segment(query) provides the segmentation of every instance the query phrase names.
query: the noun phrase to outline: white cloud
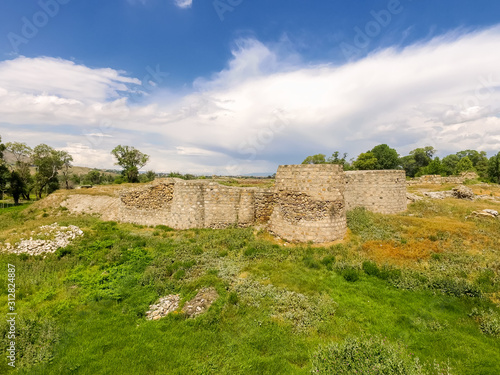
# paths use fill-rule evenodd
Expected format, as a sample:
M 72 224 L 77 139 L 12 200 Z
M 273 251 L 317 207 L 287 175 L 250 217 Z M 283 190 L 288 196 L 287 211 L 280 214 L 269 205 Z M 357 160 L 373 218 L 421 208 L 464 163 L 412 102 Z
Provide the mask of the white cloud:
M 159 171 L 178 171 L 194 173 L 273 172 L 279 163 L 300 163 L 309 153 L 348 151 L 352 157 L 380 143 L 387 143 L 403 154 L 416 147 L 431 145 L 444 153 L 473 148 L 491 153 L 500 151 L 500 89 L 499 58 L 494 52 L 500 41 L 500 26 L 469 34 L 450 34 L 400 50 L 390 49 L 377 52 L 359 61 L 340 66 L 328 64 L 311 66 L 252 39 L 239 41 L 226 68 L 211 77 L 195 80 L 193 92 L 181 97 L 164 99 L 158 92 L 151 92 L 147 104 L 131 106 L 125 95 L 137 89 L 139 81 L 113 69 L 93 69 L 64 60 L 45 57 L 30 59 L 22 57 L 0 63 L 0 117 L 5 125 L 0 126 L 3 141 L 22 140 L 28 125 L 31 142 L 43 142 L 59 147 L 70 147 L 81 156 L 81 165 L 112 167 L 109 151 L 118 144 L 130 144 L 151 155 L 149 167 Z
M 176 5 L 177 6 L 184 9 L 186 8 L 190 8 L 192 5 L 192 0 L 174 0 Z

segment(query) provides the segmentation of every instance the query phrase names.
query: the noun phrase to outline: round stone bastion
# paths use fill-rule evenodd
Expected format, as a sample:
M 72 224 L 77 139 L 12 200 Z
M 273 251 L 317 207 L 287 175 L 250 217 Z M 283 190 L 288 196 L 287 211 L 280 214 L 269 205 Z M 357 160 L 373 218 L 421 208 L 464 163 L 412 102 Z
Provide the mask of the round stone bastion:
M 346 212 L 344 194 L 345 184 L 345 174 L 341 165 L 320 164 L 318 165 L 283 165 L 278 168 L 275 181 L 275 200 L 274 209 L 269 221 L 269 230 L 278 236 L 288 241 L 295 242 L 306 242 L 323 243 L 341 239 L 345 236 L 347 228 L 346 221 Z

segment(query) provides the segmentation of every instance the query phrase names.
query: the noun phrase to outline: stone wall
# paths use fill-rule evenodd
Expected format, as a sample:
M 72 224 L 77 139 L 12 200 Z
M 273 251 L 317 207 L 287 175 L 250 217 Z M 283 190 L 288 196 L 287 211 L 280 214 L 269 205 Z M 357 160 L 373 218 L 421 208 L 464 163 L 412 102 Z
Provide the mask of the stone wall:
M 344 198 L 345 176 L 341 166 L 328 164 L 320 165 L 290 165 L 280 166 L 276 175 L 274 208 L 269 223 L 269 230 L 279 236 L 289 241 L 300 242 L 328 242 L 343 238 L 347 230 Z
M 230 226 L 266 225 L 271 232 L 284 239 L 296 242 L 328 242 L 343 238 L 346 232 L 346 210 L 361 206 L 375 212 L 388 213 L 396 213 L 406 210 L 406 188 L 404 171 L 364 171 L 344 172 L 340 165 L 322 164 L 324 165 L 295 165 L 279 166 L 274 189 L 230 187 L 206 180 L 159 179 L 150 184 L 134 189 L 124 188 L 119 195 L 105 198 L 93 195 L 72 195 L 63 204 L 74 213 L 86 212 L 100 214 L 104 220 L 115 220 L 146 225 L 166 225 L 176 229 L 205 228 L 224 228 Z
M 408 185 L 433 184 L 463 184 L 467 180 L 472 180 L 480 178 L 475 172 L 465 172 L 458 176 L 449 176 L 445 177 L 438 175 L 426 175 L 406 181 Z
M 274 194 L 271 190 L 248 187 L 246 188 L 224 186 L 213 182 L 201 180 L 161 179 L 148 186 L 122 192 L 118 209 L 120 221 L 131 222 L 146 225 L 166 225 L 176 229 L 205 228 L 224 228 L 230 226 L 246 227 L 258 223 L 266 223 L 269 219 L 273 208 Z
M 346 209 L 351 210 L 357 207 L 364 207 L 373 212 L 388 214 L 401 212 L 406 210 L 407 201 L 406 194 L 406 176 L 404 170 L 371 170 L 367 171 L 346 171 L 346 186 L 345 193 Z

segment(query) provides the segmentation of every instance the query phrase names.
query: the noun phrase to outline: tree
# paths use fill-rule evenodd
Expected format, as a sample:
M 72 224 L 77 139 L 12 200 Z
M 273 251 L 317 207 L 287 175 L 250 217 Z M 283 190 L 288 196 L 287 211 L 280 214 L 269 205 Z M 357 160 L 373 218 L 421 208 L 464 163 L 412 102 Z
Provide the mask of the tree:
M 5 164 L 5 162 L 3 158 L 3 151 L 4 151 L 6 147 L 5 146 L 1 141 L 1 136 L 0 138 L 0 189 L 2 192 L 2 198 L 3 200 L 3 195 L 6 190 L 7 192 L 7 185 L 9 181 L 9 177 L 10 175 L 9 170 Z
M 372 170 L 376 168 L 378 160 L 372 152 L 367 152 L 365 153 L 361 153 L 358 157 L 353 163 L 353 165 L 356 169 L 363 170 Z
M 32 160 L 37 170 L 34 178 L 37 190 L 36 192 L 37 198 L 41 198 L 44 188 L 50 184 L 52 184 L 52 190 L 57 182 L 58 185 L 57 177 L 58 171 L 65 165 L 63 160 L 67 154 L 65 151 L 58 151 L 45 144 L 40 144 L 33 149 Z
M 500 152 L 493 156 L 489 159 L 488 168 L 488 176 L 491 181 L 496 183 L 500 183 Z
M 150 170 L 140 176 L 140 181 L 143 182 L 150 182 L 156 179 L 156 174 L 154 171 Z
M 19 199 L 25 190 L 24 181 L 20 174 L 16 171 L 15 170 L 11 172 L 10 179 L 10 187 L 9 191 L 12 196 L 14 200 L 14 204 L 17 205 L 19 204 Z
M 16 161 L 15 164 L 15 170 L 19 175 L 23 182 L 22 184 L 23 188 L 22 194 L 26 200 L 30 199 L 29 195 L 34 186 L 34 181 L 30 171 L 31 157 L 33 151 L 26 143 L 14 142 L 10 142 L 6 144 L 8 151 L 12 153 Z
M 3 162 L 3 151 L 5 151 L 6 147 L 2 142 L 1 144 L 1 135 L 0 138 L 0 161 Z
M 116 165 L 120 166 L 124 169 L 122 173 L 128 182 L 138 182 L 139 169 L 145 166 L 149 160 L 149 156 L 130 146 L 125 146 L 119 145 L 111 151 L 112 155 L 116 157 L 117 161 Z
M 436 151 L 432 146 L 427 146 L 424 148 L 418 148 L 411 151 L 409 155 L 401 158 L 400 160 L 400 164 L 406 172 L 406 175 L 410 177 L 415 177 L 417 174 L 422 175 L 424 171 L 420 171 L 421 168 L 425 167 L 431 163 L 434 155 Z
M 87 182 L 92 185 L 97 185 L 101 183 L 101 180 L 102 176 L 100 171 L 98 170 L 92 170 L 88 172 L 88 173 L 84 178 L 83 180 L 87 183 Z
M 461 158 L 456 167 L 456 173 L 459 174 L 463 172 L 471 171 L 475 171 L 472 161 L 470 160 L 468 156 L 464 156 L 466 157 Z
M 486 179 L 488 178 L 488 159 L 485 151 L 477 152 L 479 151 L 467 149 L 469 150 L 464 150 L 457 153 L 457 156 L 461 159 L 465 157 L 468 157 L 472 163 L 474 169 L 478 174 L 481 178 Z
M 418 148 L 414 150 L 413 149 L 410 153 L 414 158 L 419 168 L 427 166 L 432 160 L 433 157 L 436 152 L 436 150 L 431 146 L 427 146 L 423 148 Z
M 70 169 L 72 165 L 73 157 L 68 153 L 64 151 L 59 151 L 59 153 L 62 163 L 62 180 L 65 184 L 65 186 L 67 190 L 69 189 L 70 173 Z
M 385 169 L 394 169 L 398 167 L 400 163 L 399 155 L 395 149 L 391 148 L 385 144 L 381 144 L 374 147 L 370 152 L 374 155 L 377 160 L 377 162 L 374 169 L 382 170 Z
M 326 159 L 326 155 L 322 154 L 317 154 L 315 155 L 306 157 L 302 163 L 303 164 L 325 164 L 327 163 Z
M 439 157 L 435 157 L 426 167 L 421 167 L 417 173 L 417 177 L 419 175 L 443 175 L 447 174 L 444 171 L 442 163 Z
M 456 174 L 456 169 L 457 165 L 460 160 L 459 156 L 455 154 L 450 154 L 442 159 L 442 168 L 445 174 L 448 175 L 452 175 Z

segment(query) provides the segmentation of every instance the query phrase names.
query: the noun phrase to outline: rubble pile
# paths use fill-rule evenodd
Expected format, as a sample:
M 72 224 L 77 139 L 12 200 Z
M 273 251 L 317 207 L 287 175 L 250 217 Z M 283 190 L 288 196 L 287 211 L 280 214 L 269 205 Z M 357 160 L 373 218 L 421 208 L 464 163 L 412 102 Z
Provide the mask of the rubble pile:
M 64 226 L 59 226 L 57 222 L 50 225 L 41 226 L 38 231 L 32 231 L 30 239 L 21 239 L 20 242 L 13 245 L 7 242 L 4 246 L 4 251 L 17 254 L 25 253 L 31 255 L 38 255 L 49 252 L 52 253 L 59 249 L 68 246 L 74 239 L 83 235 L 83 231 L 79 227 L 71 225 L 66 227 Z M 48 239 L 33 239 L 33 236 L 38 237 L 45 237 Z
M 146 318 L 149 320 L 157 320 L 165 316 L 174 311 L 179 307 L 180 297 L 179 295 L 167 295 L 167 296 L 160 298 L 157 303 L 149 306 L 149 310 L 146 313 Z

